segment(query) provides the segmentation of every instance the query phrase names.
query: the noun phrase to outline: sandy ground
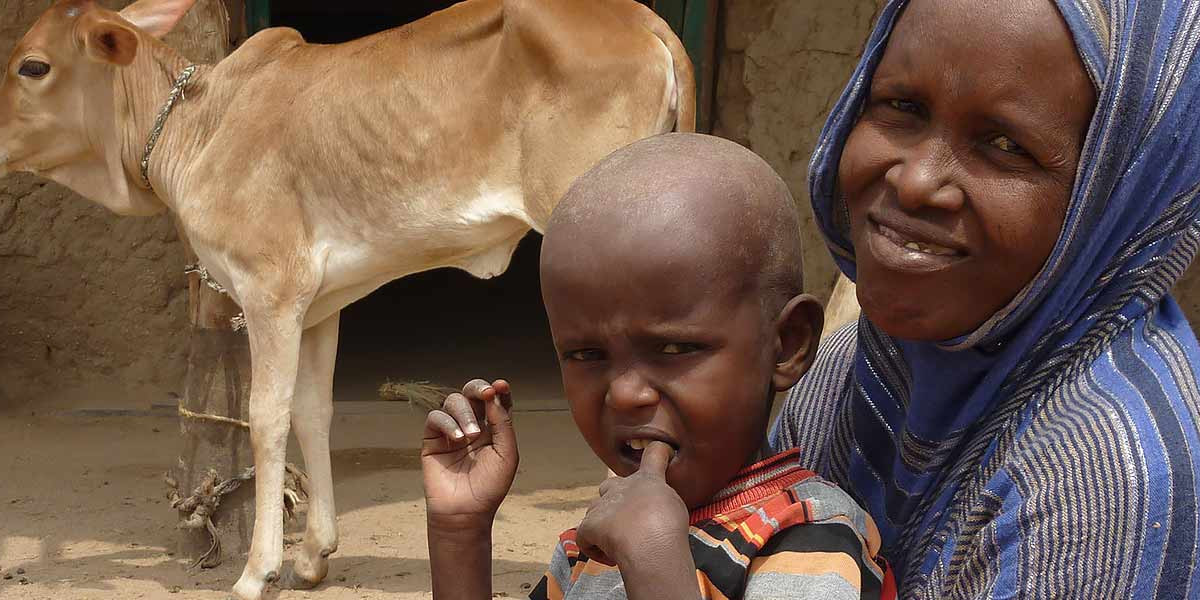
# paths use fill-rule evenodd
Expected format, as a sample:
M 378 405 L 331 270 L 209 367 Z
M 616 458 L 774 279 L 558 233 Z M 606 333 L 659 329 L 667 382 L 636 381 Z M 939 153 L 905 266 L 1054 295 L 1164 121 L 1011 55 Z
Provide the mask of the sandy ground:
M 184 560 L 173 555 L 175 515 L 164 499 L 163 473 L 176 457 L 180 442 L 173 416 L 81 416 L 77 413 L 3 415 L 0 423 L 0 599 L 226 598 L 244 563 L 244 557 L 230 557 L 217 569 L 188 571 Z M 417 448 L 422 418 L 402 404 L 339 402 L 333 430 L 334 464 L 341 542 L 326 583 L 312 591 L 273 590 L 271 597 L 282 599 L 429 598 L 429 570 Z M 518 410 L 515 416 L 523 462 L 512 492 L 499 513 L 494 539 L 494 577 L 497 596 L 523 596 L 541 574 L 559 531 L 578 523 L 605 471 L 589 451 L 560 403 L 545 401 Z M 291 543 L 299 539 L 303 520 L 289 525 Z

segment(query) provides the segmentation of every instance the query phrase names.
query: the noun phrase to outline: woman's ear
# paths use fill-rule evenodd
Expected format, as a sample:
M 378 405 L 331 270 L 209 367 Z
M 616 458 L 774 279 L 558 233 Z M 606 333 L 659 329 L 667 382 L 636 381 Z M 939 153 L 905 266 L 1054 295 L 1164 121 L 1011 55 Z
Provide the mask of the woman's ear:
M 783 391 L 795 385 L 811 366 L 815 358 L 823 327 L 823 310 L 821 304 L 812 295 L 802 294 L 791 299 L 783 308 L 777 318 L 775 326 L 777 355 L 773 378 L 774 391 Z

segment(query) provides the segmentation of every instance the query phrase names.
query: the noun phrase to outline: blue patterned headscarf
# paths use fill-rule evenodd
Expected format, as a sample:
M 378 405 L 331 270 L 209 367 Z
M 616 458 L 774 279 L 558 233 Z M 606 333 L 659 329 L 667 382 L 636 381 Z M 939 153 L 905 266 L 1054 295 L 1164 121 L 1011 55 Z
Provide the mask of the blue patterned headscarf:
M 847 487 L 875 517 L 906 597 L 1200 597 L 1196 561 L 1197 534 L 1196 487 L 1200 479 L 1199 386 L 1200 346 L 1169 292 L 1200 246 L 1200 55 L 1200 0 L 1056 0 L 1098 95 L 1062 232 L 1041 272 L 1009 304 L 968 335 L 938 343 L 917 343 L 891 338 L 864 319 L 830 339 L 813 370 L 793 392 L 771 438 L 776 447 L 800 446 L 814 469 Z M 857 68 L 825 126 L 809 168 L 814 213 L 841 270 L 853 279 L 857 270 L 837 183 L 841 151 L 859 116 L 891 31 L 908 0 L 888 1 Z

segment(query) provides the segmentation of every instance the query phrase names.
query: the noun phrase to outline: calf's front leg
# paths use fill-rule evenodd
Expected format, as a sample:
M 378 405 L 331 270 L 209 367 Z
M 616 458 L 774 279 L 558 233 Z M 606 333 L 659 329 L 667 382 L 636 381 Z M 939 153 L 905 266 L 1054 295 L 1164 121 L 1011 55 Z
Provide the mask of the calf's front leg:
M 256 471 L 255 486 L 255 505 L 256 515 L 248 560 L 243 572 L 233 589 L 233 596 L 239 600 L 260 600 L 267 584 L 277 579 L 281 567 L 283 550 L 283 494 L 286 453 L 292 402 L 298 370 L 302 315 L 288 311 L 265 309 L 248 302 L 245 309 L 250 346 L 252 379 L 249 411 L 252 449 Z

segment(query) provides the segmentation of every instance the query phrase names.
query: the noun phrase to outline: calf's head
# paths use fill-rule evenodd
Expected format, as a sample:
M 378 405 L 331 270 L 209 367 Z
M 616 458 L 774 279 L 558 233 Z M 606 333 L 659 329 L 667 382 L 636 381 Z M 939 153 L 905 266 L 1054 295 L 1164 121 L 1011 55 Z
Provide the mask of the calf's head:
M 116 86 L 122 69 L 135 69 L 139 50 L 171 30 L 195 0 L 141 0 L 116 13 L 95 5 L 92 0 L 60 0 L 48 9 L 16 45 L 0 79 L 0 177 L 10 171 L 32 172 L 63 184 L 119 214 L 146 215 L 161 212 L 165 207 L 153 193 L 137 185 L 124 160 L 130 141 L 126 131 L 131 111 L 136 104 L 137 86 Z M 115 102 L 118 92 L 124 95 L 122 102 Z

